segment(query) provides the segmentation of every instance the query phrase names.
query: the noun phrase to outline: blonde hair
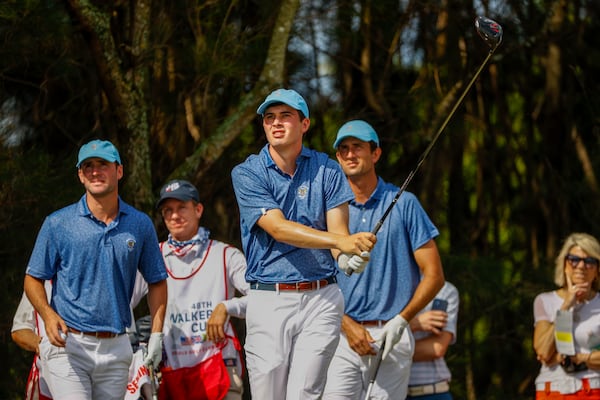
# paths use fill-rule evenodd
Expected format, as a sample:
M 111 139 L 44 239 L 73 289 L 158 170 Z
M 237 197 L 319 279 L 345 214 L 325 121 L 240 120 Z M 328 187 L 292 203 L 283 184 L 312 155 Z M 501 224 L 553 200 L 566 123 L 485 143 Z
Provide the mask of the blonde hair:
M 555 261 L 555 268 L 554 281 L 556 285 L 562 288 L 566 285 L 565 272 L 565 257 L 573 247 L 578 246 L 586 253 L 590 256 L 600 260 L 600 244 L 596 238 L 586 233 L 572 233 L 566 238 L 562 247 Z M 592 283 L 592 287 L 597 292 L 600 288 L 600 283 L 597 277 Z

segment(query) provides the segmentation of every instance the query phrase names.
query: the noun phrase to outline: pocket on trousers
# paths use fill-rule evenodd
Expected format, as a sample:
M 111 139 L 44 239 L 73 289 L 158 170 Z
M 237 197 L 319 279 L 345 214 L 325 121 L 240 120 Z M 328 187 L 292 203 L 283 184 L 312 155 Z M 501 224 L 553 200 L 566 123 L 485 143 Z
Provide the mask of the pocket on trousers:
M 48 338 L 45 335 L 39 345 L 39 356 L 41 361 L 47 361 L 52 359 L 61 354 L 64 354 L 66 350 L 62 347 L 55 346 L 51 343 L 50 343 Z

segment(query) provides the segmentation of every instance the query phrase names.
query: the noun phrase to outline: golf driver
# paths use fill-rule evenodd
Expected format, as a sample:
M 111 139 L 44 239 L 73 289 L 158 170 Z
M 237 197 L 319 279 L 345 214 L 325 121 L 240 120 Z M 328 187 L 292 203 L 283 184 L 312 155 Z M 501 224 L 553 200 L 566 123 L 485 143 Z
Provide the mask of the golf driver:
M 479 34 L 490 48 L 489 53 L 466 87 L 449 114 L 440 127 L 430 143 L 421 156 L 416 166 L 410 173 L 386 210 L 372 231 L 373 234 L 377 234 L 383 223 L 419 168 L 432 150 L 432 148 L 466 95 L 499 45 L 501 44 L 503 33 L 502 27 L 496 22 L 488 18 L 479 15 L 475 20 L 475 26 Z M 369 400 L 382 359 L 383 350 L 385 342 L 385 337 L 378 352 L 375 364 L 366 394 L 365 400 Z
M 503 32 L 502 27 L 496 22 L 488 18 L 479 15 L 475 20 L 475 26 L 478 33 L 490 48 L 489 53 L 473 76 L 461 95 L 458 99 L 448 115 L 419 159 L 415 168 L 410 172 L 389 206 L 384 213 L 371 232 L 376 235 L 403 192 L 404 192 L 408 185 L 431 151 L 433 147 L 467 94 L 495 51 L 502 42 Z M 352 276 L 352 270 L 349 270 L 345 275 Z

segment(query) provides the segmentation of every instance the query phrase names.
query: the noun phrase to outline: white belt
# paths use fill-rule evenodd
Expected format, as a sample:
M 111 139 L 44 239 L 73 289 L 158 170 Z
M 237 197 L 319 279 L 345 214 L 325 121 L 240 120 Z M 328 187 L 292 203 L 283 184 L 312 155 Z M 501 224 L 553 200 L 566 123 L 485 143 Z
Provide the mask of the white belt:
M 419 396 L 440 393 L 444 393 L 449 391 L 449 385 L 448 381 L 441 381 L 434 384 L 421 385 L 415 386 L 408 386 L 408 395 L 413 396 Z
M 582 389 L 583 385 L 582 380 L 574 377 L 566 377 L 558 381 L 550 382 L 550 391 L 559 392 L 562 394 L 570 394 L 575 393 Z M 600 389 L 600 378 L 595 377 L 593 378 L 585 378 L 589 383 L 590 389 Z M 542 382 L 536 384 L 536 391 L 546 391 L 546 383 Z

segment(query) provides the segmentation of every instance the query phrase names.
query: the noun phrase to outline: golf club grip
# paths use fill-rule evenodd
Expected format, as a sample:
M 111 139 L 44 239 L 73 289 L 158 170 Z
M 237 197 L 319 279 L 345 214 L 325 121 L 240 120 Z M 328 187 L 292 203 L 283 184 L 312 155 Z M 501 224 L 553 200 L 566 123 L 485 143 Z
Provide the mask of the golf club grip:
M 385 211 L 383 215 L 377 223 L 371 232 L 373 235 L 377 235 L 377 234 L 384 222 L 387 217 L 390 213 L 393 208 L 400 197 L 405 188 L 414 174 L 414 171 L 411 172 L 405 181 L 398 193 L 397 193 L 388 207 Z M 349 277 L 353 274 L 353 270 L 349 270 L 344 273 Z

